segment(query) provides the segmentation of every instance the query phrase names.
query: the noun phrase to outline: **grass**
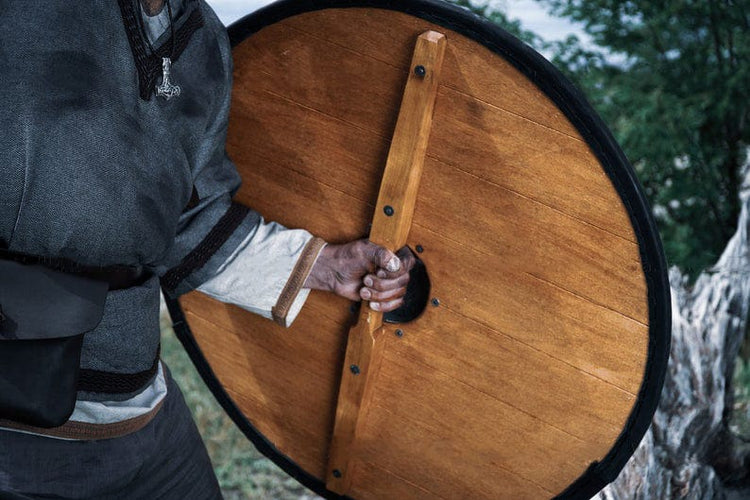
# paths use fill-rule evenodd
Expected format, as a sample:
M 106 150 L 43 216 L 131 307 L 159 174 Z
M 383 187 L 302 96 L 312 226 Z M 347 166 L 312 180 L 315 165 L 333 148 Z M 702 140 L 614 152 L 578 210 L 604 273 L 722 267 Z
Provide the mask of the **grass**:
M 750 440 L 750 360 L 745 360 L 741 357 L 737 357 L 733 379 L 734 397 L 734 405 L 730 427 L 735 434 L 746 440 Z
M 174 377 L 179 384 L 203 438 L 226 500 L 310 500 L 320 498 L 289 477 L 278 467 L 259 453 L 229 418 L 205 385 L 173 331 L 168 313 L 163 308 L 161 316 L 162 346 L 162 358 L 169 367 Z

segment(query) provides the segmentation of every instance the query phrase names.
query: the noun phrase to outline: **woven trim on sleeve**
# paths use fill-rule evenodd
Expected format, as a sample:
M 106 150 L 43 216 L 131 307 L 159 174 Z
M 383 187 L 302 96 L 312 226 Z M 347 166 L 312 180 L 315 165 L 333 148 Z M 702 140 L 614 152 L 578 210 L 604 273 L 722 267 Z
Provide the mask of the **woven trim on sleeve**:
M 161 281 L 164 288 L 171 291 L 175 290 L 179 284 L 193 272 L 203 267 L 208 261 L 229 238 L 240 225 L 250 211 L 248 207 L 233 201 L 229 208 L 217 223 L 198 245 L 189 254 L 185 256 L 179 264 L 166 272 Z
M 305 246 L 294 268 L 277 301 L 276 305 L 272 307 L 272 316 L 274 321 L 281 326 L 286 326 L 286 317 L 291 307 L 304 284 L 320 252 L 326 243 L 322 238 L 314 237 Z

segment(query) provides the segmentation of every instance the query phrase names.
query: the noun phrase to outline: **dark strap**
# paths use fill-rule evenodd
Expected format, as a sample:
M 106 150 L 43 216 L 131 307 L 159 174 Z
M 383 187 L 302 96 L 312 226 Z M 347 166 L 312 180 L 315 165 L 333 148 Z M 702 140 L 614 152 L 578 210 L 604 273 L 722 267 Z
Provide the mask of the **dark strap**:
M 79 391 L 100 393 L 119 394 L 133 393 L 143 388 L 157 373 L 160 356 L 160 348 L 159 346 L 152 366 L 146 370 L 135 373 L 121 373 L 111 372 L 89 369 L 80 369 L 79 375 L 78 388 Z
M 72 274 L 95 280 L 107 282 L 110 290 L 116 290 L 138 285 L 143 283 L 149 275 L 142 265 L 130 266 L 115 265 L 98 267 L 94 266 L 85 266 L 66 258 L 41 256 L 23 253 L 0 248 L 0 259 L 9 260 L 28 265 L 40 265 L 54 270 Z

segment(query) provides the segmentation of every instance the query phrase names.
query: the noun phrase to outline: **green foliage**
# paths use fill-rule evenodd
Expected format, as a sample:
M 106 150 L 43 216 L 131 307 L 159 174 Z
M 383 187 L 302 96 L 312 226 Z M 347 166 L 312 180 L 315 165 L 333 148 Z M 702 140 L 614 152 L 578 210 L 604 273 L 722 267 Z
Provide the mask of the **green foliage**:
M 715 262 L 734 230 L 739 212 L 738 194 L 740 169 L 745 161 L 750 132 L 748 128 L 750 93 L 750 0 L 669 0 L 658 2 L 646 0 L 537 0 L 550 7 L 553 14 L 579 22 L 593 39 L 594 47 L 586 47 L 574 36 L 562 42 L 549 43 L 536 36 L 522 38 L 538 49 L 553 54 L 553 63 L 575 81 L 610 127 L 637 172 L 656 215 L 669 261 L 693 276 Z M 508 25 L 504 15 L 486 11 L 485 16 Z M 476 10 L 487 9 L 482 3 Z
M 597 45 L 608 52 L 611 63 L 596 55 L 588 59 L 571 58 L 561 49 L 555 62 L 564 67 L 585 90 L 602 116 L 611 126 L 618 140 L 636 168 L 655 209 L 669 259 L 693 275 L 714 262 L 734 230 L 739 212 L 738 183 L 750 133 L 747 127 L 750 92 L 750 43 L 749 24 L 750 0 L 705 0 L 637 1 L 595 0 L 544 0 L 555 13 L 582 23 Z
M 472 0 L 448 0 L 451 2 L 495 23 L 504 29 L 533 47 L 541 47 L 544 43 L 541 37 L 529 30 L 525 30 L 519 20 L 510 20 L 505 13 L 492 7 L 489 0 L 480 1 Z
M 730 422 L 730 428 L 736 435 L 741 436 L 745 441 L 750 440 L 750 360 L 743 359 L 742 357 L 738 357 L 735 364 L 735 372 L 733 377 L 732 386 L 734 390 L 734 404 Z

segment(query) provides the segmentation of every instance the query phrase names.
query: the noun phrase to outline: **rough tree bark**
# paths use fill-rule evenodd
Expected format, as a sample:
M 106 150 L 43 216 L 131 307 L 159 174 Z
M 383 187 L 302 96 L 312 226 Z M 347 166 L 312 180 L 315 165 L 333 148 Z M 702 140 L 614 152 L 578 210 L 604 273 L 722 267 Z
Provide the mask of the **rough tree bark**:
M 673 323 L 671 351 L 668 370 L 659 405 L 651 426 L 639 447 L 616 481 L 595 497 L 599 500 L 750 499 L 750 446 L 731 432 L 729 422 L 733 407 L 732 376 L 737 356 L 745 333 L 750 299 L 750 167 L 743 171 L 743 187 L 740 194 L 741 208 L 737 229 L 716 265 L 702 274 L 691 289 L 677 268 L 670 271 Z

